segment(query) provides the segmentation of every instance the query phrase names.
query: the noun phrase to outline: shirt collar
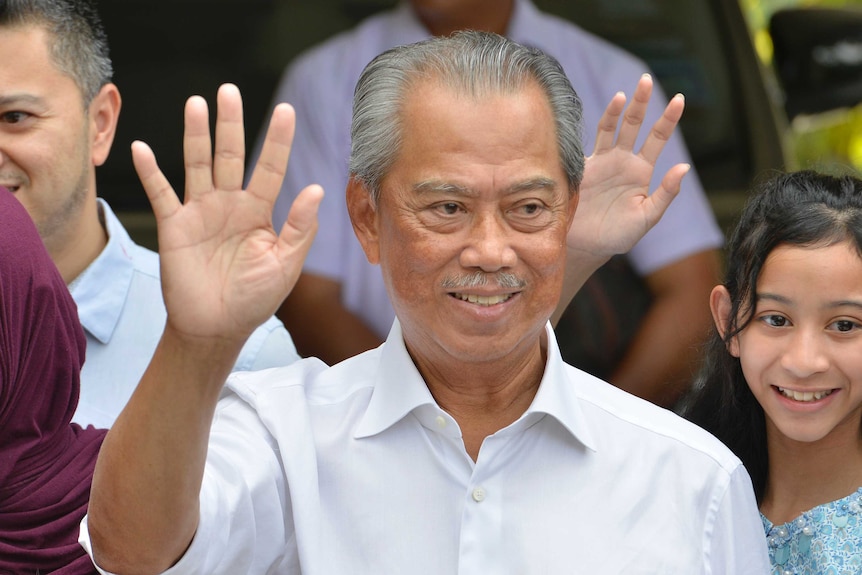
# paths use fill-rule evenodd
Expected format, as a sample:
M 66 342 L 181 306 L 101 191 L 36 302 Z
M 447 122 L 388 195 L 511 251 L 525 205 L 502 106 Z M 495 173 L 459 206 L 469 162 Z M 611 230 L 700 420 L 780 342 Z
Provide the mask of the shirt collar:
M 381 348 L 374 390 L 367 409 L 356 431 L 356 438 L 369 437 L 383 432 L 412 412 L 421 412 L 420 421 L 426 419 L 429 408 L 434 409 L 447 420 L 452 419 L 439 408 L 407 351 L 399 323 L 396 319 L 386 341 Z M 576 439 L 589 449 L 595 451 L 596 443 L 583 415 L 577 390 L 577 383 L 571 376 L 572 371 L 562 360 L 553 331 L 549 322 L 545 329 L 548 343 L 545 372 L 532 404 L 519 420 L 528 424 L 538 421 L 544 414 L 553 417 Z
M 593 431 L 589 427 L 581 407 L 581 400 L 578 391 L 578 377 L 591 377 L 565 364 L 561 356 L 556 338 L 549 321 L 546 326 L 547 348 L 547 359 L 542 381 L 527 414 L 544 413 L 554 418 L 570 432 L 573 437 L 590 450 L 595 451 L 596 447 Z
M 69 288 L 76 303 L 81 324 L 87 332 L 103 344 L 109 342 L 122 313 L 130 287 L 134 271 L 134 265 L 131 252 L 132 240 L 105 200 L 98 199 L 98 207 L 103 217 L 108 239 L 106 246 L 95 260 L 70 284 Z
M 356 431 L 356 438 L 369 437 L 385 431 L 415 409 L 425 405 L 436 406 L 436 403 L 406 349 L 403 339 L 400 324 L 396 318 L 386 340 L 380 350 L 380 355 L 373 393 L 367 409 Z

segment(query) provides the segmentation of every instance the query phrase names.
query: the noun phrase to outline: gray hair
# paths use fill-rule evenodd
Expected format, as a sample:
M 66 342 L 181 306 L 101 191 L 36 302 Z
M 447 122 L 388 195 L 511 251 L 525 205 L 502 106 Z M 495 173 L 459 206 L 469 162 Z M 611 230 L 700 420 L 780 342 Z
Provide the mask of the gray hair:
M 79 88 L 85 107 L 89 104 L 102 87 L 111 81 L 113 73 L 105 31 L 94 5 L 89 0 L 0 0 L 0 27 L 10 27 L 32 25 L 43 27 L 49 34 L 49 49 L 52 59 L 58 70 L 72 79 Z
M 462 31 L 446 37 L 435 37 L 421 42 L 392 49 L 376 57 L 364 70 L 355 88 L 351 134 L 350 176 L 365 184 L 375 204 L 379 196 L 381 182 L 396 159 L 401 147 L 401 110 L 412 86 L 430 78 L 455 91 L 475 97 L 492 94 L 515 93 L 534 82 L 542 89 L 548 99 L 555 121 L 560 160 L 567 177 L 570 193 L 576 193 L 583 175 L 584 163 L 581 102 L 559 63 L 552 57 L 537 49 L 523 46 L 496 34 L 474 31 Z

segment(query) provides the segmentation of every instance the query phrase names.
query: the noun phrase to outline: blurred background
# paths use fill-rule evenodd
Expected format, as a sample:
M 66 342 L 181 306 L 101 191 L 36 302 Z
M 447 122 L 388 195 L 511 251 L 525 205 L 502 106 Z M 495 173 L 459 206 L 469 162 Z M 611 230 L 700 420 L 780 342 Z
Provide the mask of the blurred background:
M 831 172 L 862 171 L 862 0 L 534 0 L 541 9 L 564 17 L 645 59 L 668 94 L 684 92 L 688 106 L 681 126 L 696 166 L 721 224 L 730 227 L 752 182 L 772 170 L 812 167 Z M 182 189 L 182 109 L 187 96 L 198 93 L 213 102 L 218 84 L 228 81 L 238 84 L 244 97 L 248 142 L 251 146 L 271 107 L 271 95 L 285 66 L 301 51 L 395 3 L 389 0 L 99 0 L 109 38 L 117 83 L 124 98 L 118 133 L 110 160 L 97 171 L 99 194 L 107 198 L 136 240 L 155 249 L 154 225 L 147 200 L 135 176 L 128 151 L 132 140 L 143 139 L 153 147 L 163 169 L 177 189 Z

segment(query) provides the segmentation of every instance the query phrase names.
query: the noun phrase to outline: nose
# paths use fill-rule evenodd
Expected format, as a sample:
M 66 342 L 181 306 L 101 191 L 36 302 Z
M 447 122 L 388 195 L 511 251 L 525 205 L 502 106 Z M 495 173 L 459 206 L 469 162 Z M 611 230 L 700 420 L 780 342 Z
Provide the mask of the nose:
M 517 260 L 517 255 L 511 244 L 511 237 L 512 231 L 499 216 L 492 214 L 481 214 L 474 217 L 468 232 L 467 242 L 461 253 L 460 262 L 464 268 L 477 268 L 487 272 L 492 272 L 514 266 Z
M 781 357 L 781 364 L 783 368 L 796 377 L 803 378 L 819 373 L 825 372 L 829 367 L 829 360 L 822 342 L 822 334 L 809 329 L 796 329 L 789 336 L 786 348 Z

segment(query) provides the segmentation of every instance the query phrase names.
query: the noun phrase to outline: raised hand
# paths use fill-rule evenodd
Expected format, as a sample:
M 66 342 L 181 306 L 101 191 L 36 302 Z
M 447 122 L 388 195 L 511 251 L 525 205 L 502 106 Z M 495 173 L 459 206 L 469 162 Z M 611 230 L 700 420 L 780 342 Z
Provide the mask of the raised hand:
M 684 98 L 679 94 L 670 100 L 661 118 L 655 123 L 638 152 L 633 149 L 646 112 L 652 89 L 652 78 L 645 74 L 638 82 L 631 104 L 625 109 L 626 97 L 621 93 L 616 94 L 607 107 L 600 121 L 594 151 L 586 160 L 586 167 L 580 190 L 579 204 L 567 238 L 567 248 L 600 258 L 627 252 L 656 224 L 679 191 L 681 180 L 690 168 L 689 164 L 677 164 L 666 173 L 658 189 L 649 195 L 649 187 L 656 161 L 680 119 L 684 108 Z
M 170 327 L 180 335 L 196 338 L 244 339 L 273 313 L 295 283 L 317 227 L 316 212 L 323 193 L 319 186 L 308 186 L 297 198 L 279 236 L 271 224 L 272 207 L 280 189 L 291 147 L 295 121 L 293 109 L 287 103 L 275 107 L 259 160 L 247 188 L 243 189 L 245 153 L 241 95 L 235 86 L 227 84 L 219 88 L 214 155 L 210 135 L 207 103 L 200 97 L 189 98 L 185 108 L 184 161 L 186 176 L 185 201 L 181 203 L 172 187 L 158 167 L 152 150 L 143 142 L 135 142 L 132 147 L 134 165 L 151 203 L 157 221 L 163 291 Z

